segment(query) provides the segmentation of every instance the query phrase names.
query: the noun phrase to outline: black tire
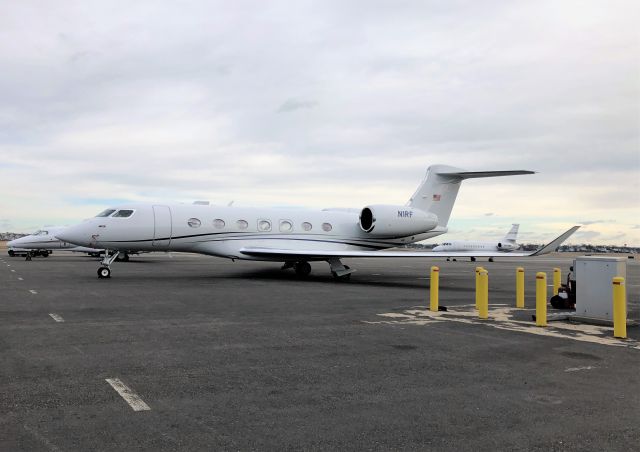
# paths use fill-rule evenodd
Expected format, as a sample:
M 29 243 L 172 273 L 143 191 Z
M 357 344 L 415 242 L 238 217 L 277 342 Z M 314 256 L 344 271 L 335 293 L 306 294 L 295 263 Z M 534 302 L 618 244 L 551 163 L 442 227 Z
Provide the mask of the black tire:
M 110 278 L 110 269 L 107 267 L 100 267 L 97 272 L 99 278 L 102 279 L 106 278 Z
M 41 251 L 40 254 L 43 257 L 49 257 L 49 253 L 46 251 Z
M 10 257 L 14 257 L 16 255 L 14 251 L 13 250 L 9 250 L 8 253 L 8 254 Z
M 494 262 L 494 260 L 491 256 L 488 260 L 488 262 Z
M 122 255 L 122 261 L 124 262 L 128 262 L 130 258 L 130 257 L 127 253 L 124 253 L 123 257 Z
M 294 269 L 295 269 L 295 273 L 300 277 L 308 277 L 311 272 L 311 266 L 308 262 L 304 261 L 295 264 Z
M 471 257 L 470 260 L 471 262 L 475 262 L 476 260 L 476 258 L 475 257 Z

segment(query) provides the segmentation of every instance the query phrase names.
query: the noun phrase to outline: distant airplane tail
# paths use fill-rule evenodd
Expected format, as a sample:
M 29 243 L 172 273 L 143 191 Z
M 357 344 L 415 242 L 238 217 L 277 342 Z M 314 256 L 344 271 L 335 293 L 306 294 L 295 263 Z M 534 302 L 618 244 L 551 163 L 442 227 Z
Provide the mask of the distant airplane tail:
M 447 225 L 462 181 L 466 179 L 475 178 L 494 177 L 515 175 L 534 174 L 533 171 L 520 170 L 502 171 L 488 171 L 470 172 L 459 168 L 443 165 L 433 165 L 428 168 L 425 177 L 406 205 L 428 212 L 434 213 L 438 218 L 438 226 L 443 227 Z
M 512 226 L 510 230 L 507 234 L 504 239 L 504 242 L 516 243 L 519 228 L 519 224 L 512 224 Z

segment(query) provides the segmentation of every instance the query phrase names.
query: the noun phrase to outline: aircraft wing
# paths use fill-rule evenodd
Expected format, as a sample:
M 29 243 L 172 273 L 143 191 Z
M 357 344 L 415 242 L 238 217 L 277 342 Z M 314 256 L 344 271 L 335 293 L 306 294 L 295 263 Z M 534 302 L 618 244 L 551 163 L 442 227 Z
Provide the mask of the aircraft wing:
M 476 252 L 467 251 L 461 252 L 441 252 L 425 251 L 421 252 L 407 251 L 353 251 L 349 250 L 337 251 L 285 249 L 281 249 L 261 247 L 246 247 L 239 250 L 243 255 L 258 257 L 280 258 L 284 260 L 294 260 L 303 258 L 307 260 L 324 260 L 334 258 L 377 258 L 420 257 L 424 258 L 437 257 L 524 257 L 544 255 L 552 252 L 577 230 L 581 226 L 574 226 L 551 242 L 535 251 L 531 252 L 478 251 Z

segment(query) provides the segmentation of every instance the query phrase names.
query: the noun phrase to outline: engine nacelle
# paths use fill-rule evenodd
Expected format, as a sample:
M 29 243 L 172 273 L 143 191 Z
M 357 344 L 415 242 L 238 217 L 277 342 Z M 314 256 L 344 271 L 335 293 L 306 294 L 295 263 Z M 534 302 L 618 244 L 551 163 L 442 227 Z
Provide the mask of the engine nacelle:
M 396 237 L 414 235 L 434 229 L 438 224 L 438 219 L 436 215 L 412 207 L 388 205 L 371 205 L 363 208 L 360 214 L 359 224 L 362 230 L 374 236 L 387 237 L 392 236 Z

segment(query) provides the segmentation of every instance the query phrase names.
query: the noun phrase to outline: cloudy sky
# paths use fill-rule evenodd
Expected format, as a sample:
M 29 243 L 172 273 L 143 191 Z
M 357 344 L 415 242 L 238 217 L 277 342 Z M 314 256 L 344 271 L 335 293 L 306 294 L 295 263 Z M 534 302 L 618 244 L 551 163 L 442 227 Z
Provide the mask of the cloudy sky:
M 521 241 L 545 240 L 574 224 L 586 225 L 571 241 L 640 245 L 640 3 L 636 1 L 293 1 L 20 1 L 5 2 L 0 20 L 0 231 L 29 232 L 43 225 L 73 224 L 114 203 L 126 200 L 190 202 L 197 199 L 223 204 L 321 207 L 360 207 L 372 203 L 405 204 L 430 164 L 444 163 L 469 169 L 532 169 L 537 175 L 464 182 L 453 212 L 449 238 L 501 237 L 515 221 L 521 224 Z

